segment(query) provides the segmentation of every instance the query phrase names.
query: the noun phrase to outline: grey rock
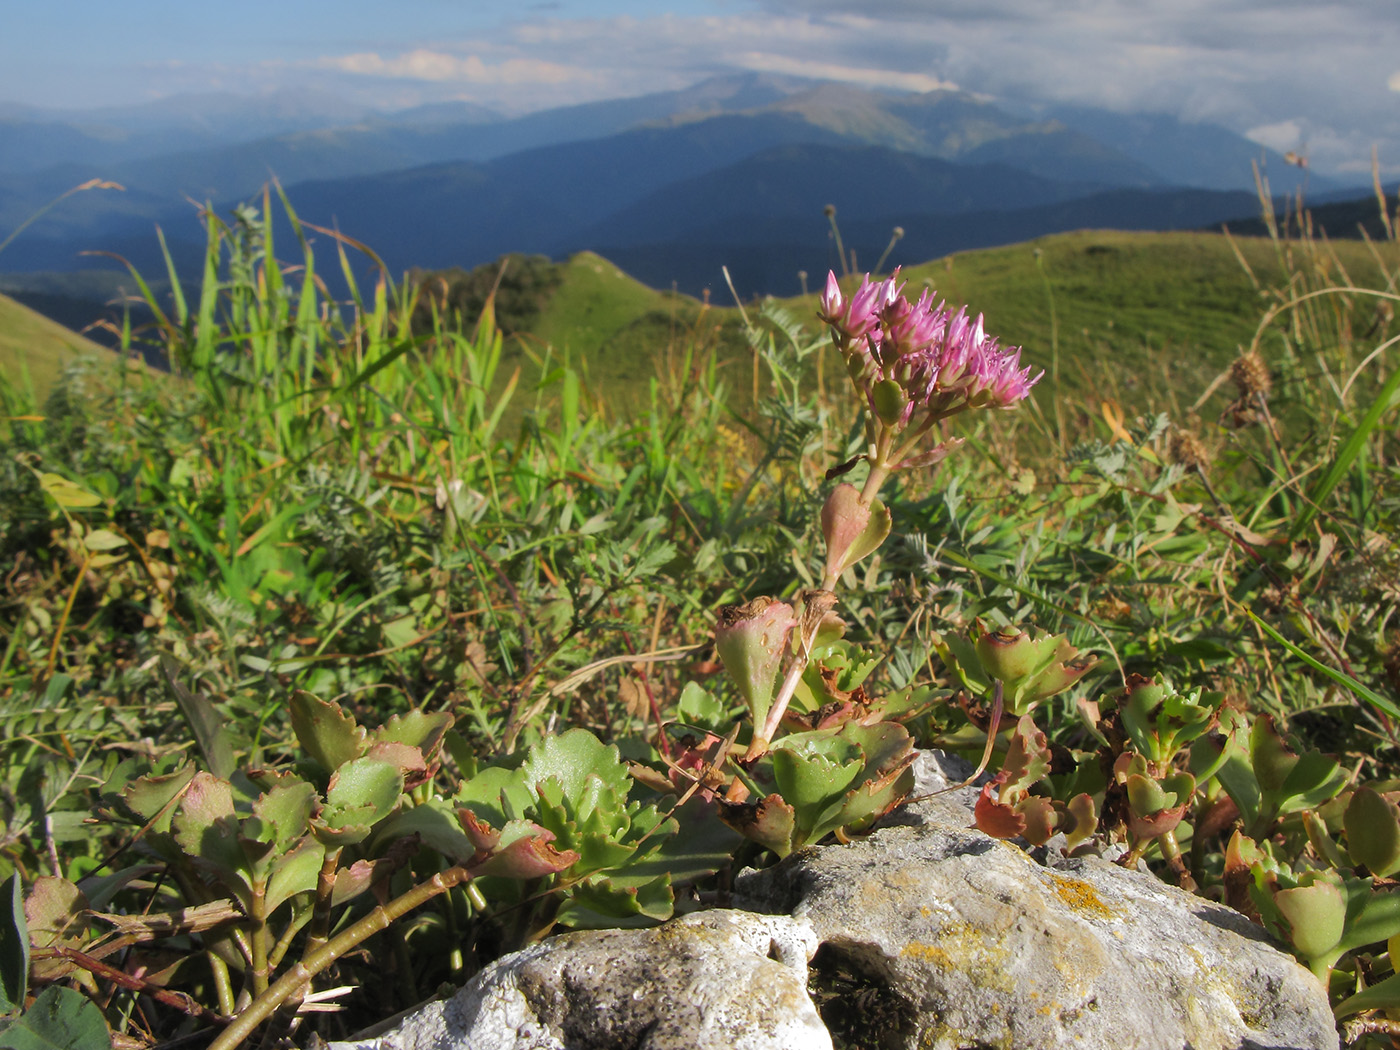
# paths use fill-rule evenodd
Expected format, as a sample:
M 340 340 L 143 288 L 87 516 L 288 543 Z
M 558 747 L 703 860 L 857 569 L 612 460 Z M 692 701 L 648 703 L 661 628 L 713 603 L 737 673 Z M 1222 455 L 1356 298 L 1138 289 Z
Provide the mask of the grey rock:
M 1122 1050 L 1335 1049 L 1339 1042 L 1326 995 L 1312 974 L 1274 946 L 1259 928 L 1232 910 L 1094 857 L 1064 860 L 1045 868 L 1016 846 L 941 821 L 881 830 L 850 845 L 809 848 L 764 871 L 744 873 L 736 882 L 736 906 L 790 915 L 813 929 L 824 945 L 814 964 L 819 973 L 859 974 L 872 994 L 852 997 L 853 1009 L 867 1002 L 882 1047 L 945 1050 L 967 1047 L 1025 1048 L 1106 1047 Z
M 694 914 L 652 929 L 581 932 L 559 936 L 502 958 L 481 972 L 451 998 L 423 1007 L 380 1036 L 329 1044 L 335 1050 L 698 1050 L 832 1050 L 831 1040 L 807 992 L 807 963 L 818 945 L 811 930 L 787 917 L 718 910 Z

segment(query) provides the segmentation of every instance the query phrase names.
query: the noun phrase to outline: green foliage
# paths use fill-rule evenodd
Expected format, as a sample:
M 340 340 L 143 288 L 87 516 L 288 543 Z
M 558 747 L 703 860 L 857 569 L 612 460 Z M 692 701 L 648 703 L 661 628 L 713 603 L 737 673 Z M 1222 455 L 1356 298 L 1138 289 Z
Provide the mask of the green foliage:
M 495 325 L 507 336 L 527 332 L 563 279 L 562 267 L 543 256 L 513 253 L 469 271 L 455 267 L 444 271 L 410 272 L 408 280 L 417 300 L 413 322 L 415 332 L 421 335 L 430 334 L 439 322 L 435 318 L 444 318 L 452 328 L 469 329 L 477 325 L 489 302 L 492 306 Z
M 233 1016 L 215 1050 L 229 1050 L 264 1024 L 275 1041 L 325 974 L 366 989 L 347 999 L 347 1025 L 391 1012 L 556 928 L 657 923 L 716 872 L 864 831 L 911 792 L 914 746 L 943 746 L 989 763 L 975 819 L 989 833 L 1078 850 L 1107 848 L 1251 914 L 1332 984 L 1340 1012 L 1395 1008 L 1400 996 L 1384 941 L 1400 930 L 1388 880 L 1400 869 L 1394 726 L 1397 496 L 1390 345 L 1394 243 L 1375 244 L 1364 267 L 1305 237 L 1230 246 L 1217 238 L 1080 235 L 1045 243 L 1041 267 L 1007 249 L 918 270 L 945 295 L 970 299 L 1002 338 L 1045 354 L 1044 273 L 1055 296 L 1078 287 L 1089 303 L 1060 310 L 1068 350 L 1061 390 L 1090 375 L 1094 397 L 1055 401 L 1048 381 L 1030 410 L 952 418 L 966 447 L 929 432 L 930 448 L 880 449 L 894 412 L 828 396 L 827 339 L 775 303 L 748 310 L 740 346 L 699 305 L 659 300 L 594 258 L 510 263 L 494 303 L 457 313 L 385 278 L 360 286 L 349 240 L 304 226 L 271 195 L 210 226 L 202 281 L 145 288 L 156 327 L 126 337 L 161 347 L 176 375 L 72 373 L 45 403 L 0 384 L 0 555 L 7 564 L 0 651 L 0 873 L 12 876 L 8 925 L 30 954 L 0 953 L 0 994 L 11 1011 L 34 989 L 75 1016 L 98 1008 L 112 1030 L 129 1036 L 138 996 L 156 1039 Z M 76 960 L 112 951 L 151 983 L 120 989 Z M 1254 353 L 1232 395 L 1211 378 L 1239 343 Z M 619 422 L 612 393 L 642 388 L 630 338 L 658 365 Z M 1169 279 L 1151 317 L 1129 263 Z M 291 222 L 290 265 L 273 250 L 279 207 Z M 522 338 L 504 339 L 509 312 L 537 307 Z M 327 262 L 351 290 L 341 302 L 326 294 Z
M 42 992 L 22 1015 L 11 1021 L 0 1021 L 0 1048 L 7 1050 L 107 1050 L 112 1044 L 101 1010 L 80 993 L 61 987 L 50 987 Z
M 28 928 L 22 904 L 21 881 L 17 873 L 12 873 L 0 886 L 0 935 L 0 1014 L 8 1014 L 23 1005 L 27 988 L 30 950 Z

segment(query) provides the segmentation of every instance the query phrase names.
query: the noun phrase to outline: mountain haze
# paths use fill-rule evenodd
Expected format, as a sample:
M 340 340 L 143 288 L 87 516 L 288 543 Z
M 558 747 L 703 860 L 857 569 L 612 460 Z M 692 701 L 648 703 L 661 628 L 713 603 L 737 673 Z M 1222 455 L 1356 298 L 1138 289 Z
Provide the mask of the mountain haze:
M 0 108 L 0 158 L 24 145 L 27 159 L 0 165 L 0 231 L 14 229 L 62 193 L 94 176 L 120 182 L 126 190 L 76 193 L 32 225 L 7 248 L 1 266 L 25 274 L 106 265 L 84 251 L 118 254 L 147 273 L 164 271 L 156 225 L 181 272 L 197 271 L 204 246 L 198 210 L 206 202 L 222 215 L 276 177 L 303 219 L 340 230 L 372 247 L 396 274 L 411 267 L 475 266 L 512 250 L 561 256 L 596 248 L 648 283 L 696 292 L 717 285 L 720 265 L 729 265 L 744 294 L 791 290 L 798 269 L 815 271 L 835 260 L 823 206 L 834 203 L 847 243 L 868 266 L 880 255 L 895 224 L 906 229 L 890 264 L 1082 226 L 1158 230 L 1253 216 L 1251 159 L 1263 159 L 1279 192 L 1305 174 L 1225 128 L 1085 109 L 1019 113 L 959 90 L 899 95 L 789 77 L 744 75 L 716 78 L 683 90 L 574 106 L 510 118 L 458 102 L 372 115 L 328 99 L 262 99 L 241 110 L 228 100 L 173 101 L 131 112 L 59 114 Z

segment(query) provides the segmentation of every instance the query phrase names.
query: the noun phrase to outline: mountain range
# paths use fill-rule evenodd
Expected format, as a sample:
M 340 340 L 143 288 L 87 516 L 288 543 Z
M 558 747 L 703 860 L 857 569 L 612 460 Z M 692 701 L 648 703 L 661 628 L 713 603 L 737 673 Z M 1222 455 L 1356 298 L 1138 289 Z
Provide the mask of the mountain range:
M 560 256 L 595 249 L 647 284 L 692 292 L 721 287 L 720 266 L 727 266 L 742 295 L 797 292 L 799 271 L 841 266 L 824 208 L 833 204 L 845 244 L 869 267 L 901 227 L 890 265 L 1082 227 L 1137 229 L 1198 228 L 1258 214 L 1252 164 L 1264 165 L 1275 193 L 1290 194 L 1308 179 L 1310 195 L 1346 195 L 1345 191 L 1222 127 L 1082 108 L 1017 114 L 981 97 L 952 90 L 902 95 L 763 74 L 717 78 L 677 91 L 506 117 L 463 102 L 370 114 L 333 98 L 274 96 L 239 103 L 223 98 L 172 100 L 150 107 L 68 114 L 0 106 L 0 237 L 17 228 L 65 191 L 95 177 L 121 184 L 124 190 L 89 190 L 67 198 L 28 227 L 0 254 L 0 288 L 61 300 L 62 274 L 112 264 L 80 252 L 120 254 L 146 273 L 164 271 L 154 227 L 159 224 L 181 272 L 196 273 L 204 244 L 197 209 L 206 202 L 223 213 L 276 178 L 303 220 L 337 229 L 373 247 L 392 271 L 478 265 L 511 250 Z

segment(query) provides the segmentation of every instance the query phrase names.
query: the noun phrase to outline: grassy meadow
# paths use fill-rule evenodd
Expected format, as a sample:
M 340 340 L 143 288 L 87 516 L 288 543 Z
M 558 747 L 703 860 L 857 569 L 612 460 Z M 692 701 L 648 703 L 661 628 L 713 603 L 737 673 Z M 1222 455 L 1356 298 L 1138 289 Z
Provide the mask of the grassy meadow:
M 849 783 L 895 782 L 864 733 L 1004 761 L 1014 748 L 1056 748 L 1056 769 L 998 804 L 1054 809 L 1061 831 L 1123 846 L 1165 878 L 1250 912 L 1328 984 L 1340 1020 L 1400 1006 L 1385 938 L 1400 931 L 1387 880 L 1400 868 L 1400 654 L 1400 473 L 1395 450 L 1396 242 L 1329 243 L 1287 230 L 1270 237 L 1082 232 L 910 266 L 903 276 L 987 317 L 987 329 L 1048 374 L 1019 408 L 940 418 L 926 436 L 967 438 L 938 465 L 896 470 L 861 530 L 864 557 L 832 567 L 821 511 L 840 477 L 875 487 L 867 421 L 812 298 L 721 307 L 650 290 L 588 253 L 569 260 L 526 331 L 503 338 L 491 303 L 478 318 L 423 310 L 391 280 L 357 281 L 349 244 L 272 239 L 276 197 L 227 224 L 212 219 L 205 271 L 150 297 L 155 326 L 130 338 L 161 346 L 175 375 L 125 369 L 97 355 L 64 370 L 65 336 L 0 302 L 0 345 L 23 356 L 38 392 L 0 378 L 0 636 L 0 874 L 24 909 L 0 907 L 0 928 L 32 945 L 22 964 L 0 959 L 0 1014 L 38 994 L 86 1033 L 60 1045 L 144 1048 L 180 1039 L 229 1050 L 251 1036 L 342 1038 L 556 929 L 648 924 L 719 891 L 729 870 L 773 861 L 808 837 L 860 834 L 878 813 L 830 812 Z M 817 769 L 865 761 L 831 797 L 790 791 L 757 738 L 764 715 L 713 643 L 721 611 L 762 595 L 807 603 L 834 590 L 846 637 L 790 650 L 796 721 L 781 724 Z M 975 640 L 997 630 L 1044 639 L 1075 680 L 1042 697 L 1014 675 L 976 667 Z M 1342 886 L 1371 935 L 1323 944 L 1277 910 L 1278 891 Z M 698 791 L 777 792 L 797 814 L 787 837 L 740 837 Z M 505 842 L 531 842 L 541 867 L 513 867 Z M 846 712 L 842 729 L 820 723 L 825 701 Z M 329 298 L 328 271 L 351 290 Z

